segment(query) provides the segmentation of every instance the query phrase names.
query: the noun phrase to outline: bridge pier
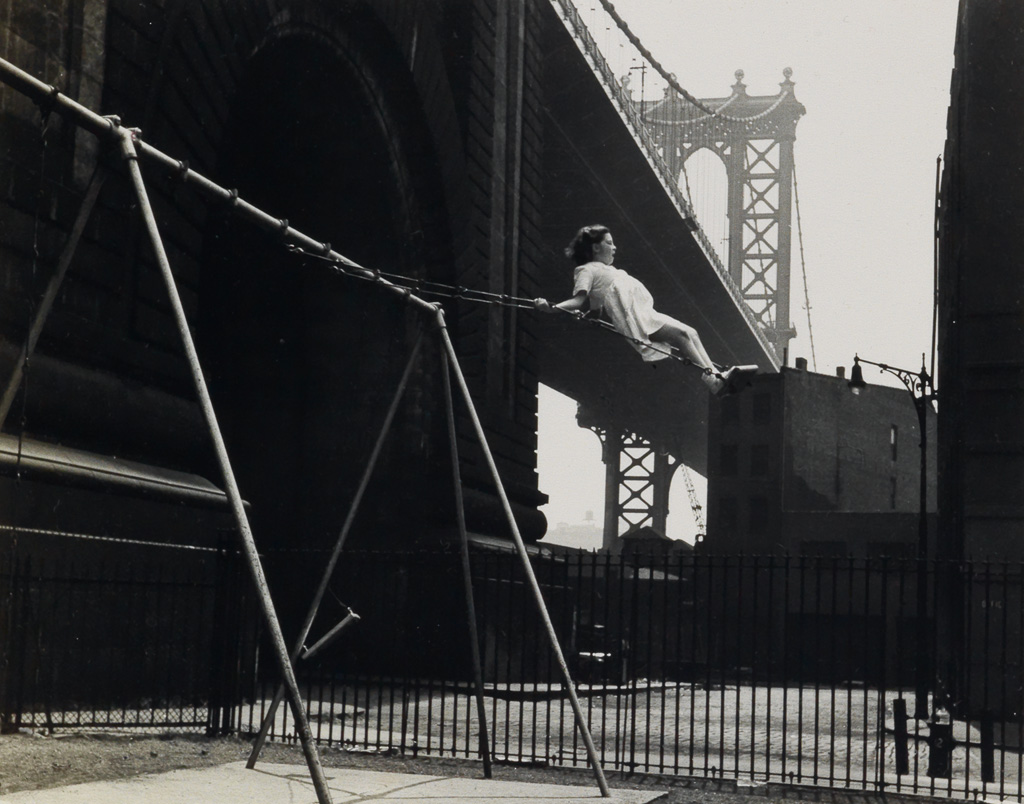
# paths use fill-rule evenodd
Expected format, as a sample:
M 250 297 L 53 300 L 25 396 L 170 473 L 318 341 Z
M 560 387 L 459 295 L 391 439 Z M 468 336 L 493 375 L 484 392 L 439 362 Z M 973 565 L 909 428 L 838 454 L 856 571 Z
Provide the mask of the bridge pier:
M 640 435 L 614 425 L 605 426 L 584 423 L 587 415 L 579 414 L 580 425 L 594 432 L 602 442 L 602 460 L 605 466 L 605 491 L 602 548 L 607 551 L 615 551 L 617 539 L 626 532 L 648 526 L 662 535 L 666 533 L 669 508 L 669 493 L 673 474 L 682 464 L 664 449 Z

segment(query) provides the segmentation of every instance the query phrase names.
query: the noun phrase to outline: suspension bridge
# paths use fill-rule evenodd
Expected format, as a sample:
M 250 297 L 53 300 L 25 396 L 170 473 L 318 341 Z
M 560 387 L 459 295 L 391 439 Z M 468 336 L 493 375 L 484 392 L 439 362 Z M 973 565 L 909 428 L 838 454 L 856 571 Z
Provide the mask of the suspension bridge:
M 701 100 L 693 95 L 650 54 L 608 2 L 578 7 L 567 0 L 551 3 L 558 22 L 549 25 L 546 51 L 551 80 L 548 86 L 544 172 L 547 179 L 542 219 L 548 251 L 557 255 L 566 235 L 582 222 L 601 221 L 612 229 L 621 248 L 617 262 L 651 287 L 657 306 L 697 328 L 714 361 L 727 364 L 754 363 L 766 372 L 779 369 L 795 331 L 790 311 L 796 124 L 805 111 L 797 99 L 790 69 L 784 70 L 777 95 L 749 95 L 740 70 L 728 96 Z M 540 334 L 540 381 L 581 403 L 581 424 L 596 429 L 604 443 L 610 488 L 621 489 L 606 500 L 606 540 L 626 527 L 648 524 L 665 531 L 668 486 L 675 468 L 682 465 L 706 473 L 707 394 L 686 372 L 640 364 L 631 350 L 592 329 L 557 320 L 545 322 Z M 542 276 L 542 295 L 564 297 L 570 282 L 555 269 Z M 706 162 L 690 157 L 709 154 L 724 167 L 725 180 L 716 185 Z M 647 476 L 639 491 L 624 478 L 639 471 Z

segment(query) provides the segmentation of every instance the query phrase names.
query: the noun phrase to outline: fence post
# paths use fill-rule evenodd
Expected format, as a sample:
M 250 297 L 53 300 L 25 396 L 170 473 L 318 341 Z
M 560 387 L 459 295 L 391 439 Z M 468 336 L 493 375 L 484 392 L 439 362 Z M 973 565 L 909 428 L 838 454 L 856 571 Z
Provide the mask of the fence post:
M 17 619 L 15 612 L 17 596 L 17 563 L 15 550 L 11 549 L 9 558 L 0 563 L 0 595 L 6 615 L 0 622 L 0 678 L 0 734 L 14 731 L 12 724 L 14 715 L 12 695 L 13 683 L 12 678 L 15 653 L 13 649 L 14 641 L 14 630 Z
M 952 754 L 954 743 L 951 718 L 944 712 L 937 712 L 933 719 L 929 724 L 929 734 L 928 743 L 929 747 L 928 776 L 934 778 L 950 778 Z
M 229 555 L 224 531 L 219 531 L 213 578 L 213 606 L 210 636 L 210 651 L 209 696 L 206 731 L 209 736 L 217 736 L 225 733 L 225 709 L 227 705 L 225 684 L 229 668 L 230 652 L 226 644 L 229 637 L 228 616 Z
M 894 724 L 894 750 L 897 775 L 901 776 L 909 773 L 909 758 L 907 724 L 907 711 L 906 700 L 901 697 L 893 700 L 892 704 Z
M 979 731 L 981 759 L 981 768 L 982 782 L 991 783 L 995 781 L 994 742 L 994 719 L 991 711 L 987 711 L 982 714 L 979 725 Z
M 2 720 L 0 724 L 0 733 L 15 733 L 21 728 L 26 662 L 28 597 L 30 593 L 31 557 L 26 556 L 22 561 L 18 561 L 16 554 L 11 563 L 11 576 L 9 618 L 11 638 L 5 656 L 10 656 L 9 671 L 6 675 L 4 697 L 0 701 L 3 705 Z

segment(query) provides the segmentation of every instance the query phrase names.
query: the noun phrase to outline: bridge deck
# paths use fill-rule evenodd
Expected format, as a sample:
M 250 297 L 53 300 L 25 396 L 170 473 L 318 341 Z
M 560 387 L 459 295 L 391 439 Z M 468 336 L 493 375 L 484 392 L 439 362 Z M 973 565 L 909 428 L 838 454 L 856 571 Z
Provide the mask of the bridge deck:
M 742 311 L 736 297 L 709 258 L 696 235 L 650 163 L 649 158 L 567 28 L 552 9 L 546 31 L 545 97 L 546 101 L 544 235 L 553 262 L 541 282 L 546 297 L 563 299 L 572 293 L 572 269 L 560 252 L 581 224 L 602 223 L 613 229 L 619 249 L 616 265 L 639 277 L 651 290 L 658 309 L 697 328 L 712 359 L 721 364 L 758 364 L 764 372 L 777 370 L 779 361 Z M 699 471 L 706 471 L 706 437 L 708 394 L 696 371 L 671 360 L 647 365 L 625 341 L 594 326 L 549 315 L 540 327 L 541 382 L 581 402 L 597 419 L 629 429 L 669 449 L 675 457 Z

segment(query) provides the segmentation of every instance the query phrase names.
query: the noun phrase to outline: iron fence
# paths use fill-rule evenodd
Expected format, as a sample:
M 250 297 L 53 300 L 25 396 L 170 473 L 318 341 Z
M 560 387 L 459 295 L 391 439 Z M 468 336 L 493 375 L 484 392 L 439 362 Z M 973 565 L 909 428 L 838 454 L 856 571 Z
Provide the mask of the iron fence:
M 1023 722 L 1021 717 L 1024 607 L 1019 566 L 980 564 L 949 568 L 902 559 L 677 556 L 656 558 L 576 554 L 534 560 L 559 638 L 571 662 L 590 730 L 608 770 L 961 797 L 996 794 L 1021 801 Z M 480 756 L 480 739 L 457 557 L 447 553 L 393 554 L 350 553 L 332 586 L 337 599 L 363 616 L 360 624 L 300 672 L 317 740 L 361 749 L 472 758 Z M 514 555 L 480 554 L 473 556 L 473 581 L 482 653 L 489 746 L 497 762 L 584 765 L 587 756 Z M 242 730 L 257 730 L 277 677 L 258 679 L 240 719 Z M 290 715 L 281 708 L 271 738 L 292 739 Z M 948 600 L 958 601 L 954 623 L 938 622 Z M 927 602 L 922 611 L 917 584 L 926 584 Z
M 8 538 L 0 555 L 0 728 L 7 731 L 22 729 L 114 728 L 135 730 L 224 732 L 235 730 L 240 683 L 254 672 L 254 654 L 258 632 L 254 609 L 240 570 L 240 559 L 234 551 L 117 540 L 90 540 L 68 534 L 60 538 Z
M 1022 800 L 1024 613 L 1021 566 L 991 563 L 946 566 L 901 559 L 705 556 L 620 557 L 598 554 L 535 557 L 533 565 L 575 679 L 589 728 L 607 770 L 960 797 L 993 796 Z M 64 552 L 54 557 L 6 548 L 0 559 L 0 711 L 5 728 L 97 728 L 256 732 L 279 680 L 274 667 L 259 663 L 259 623 L 237 555 L 228 551 L 120 545 L 102 556 Z M 483 728 L 497 762 L 583 766 L 586 752 L 516 555 L 476 553 L 471 562 L 481 648 L 486 723 L 478 721 L 458 554 L 442 551 L 417 553 L 346 553 L 310 639 L 316 640 L 353 609 L 361 618 L 331 645 L 297 668 L 316 740 L 353 749 L 479 758 Z M 266 555 L 278 583 L 323 566 L 318 553 Z M 287 636 L 309 603 L 293 591 L 276 596 Z M 270 737 L 295 740 L 289 707 L 279 707 Z

